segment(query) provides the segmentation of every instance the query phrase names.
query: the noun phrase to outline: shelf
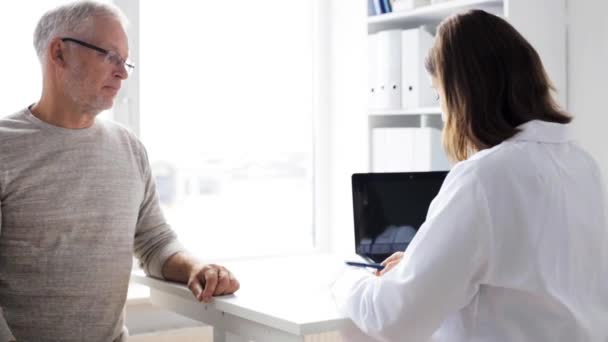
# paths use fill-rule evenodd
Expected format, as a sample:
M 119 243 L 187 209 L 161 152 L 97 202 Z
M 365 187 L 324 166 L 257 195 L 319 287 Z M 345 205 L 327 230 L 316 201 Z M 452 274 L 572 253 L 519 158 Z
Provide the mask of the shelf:
M 425 115 L 432 114 L 437 115 L 441 115 L 441 109 L 438 107 L 420 107 L 422 108 L 404 109 L 369 109 L 369 116 L 404 116 Z
M 503 0 L 452 0 L 444 2 L 415 8 L 411 10 L 395 12 L 374 16 L 368 17 L 368 34 L 375 33 L 379 31 L 393 29 L 405 29 L 427 24 L 434 24 L 438 23 L 445 18 L 456 12 L 463 11 L 475 8 L 482 9 L 497 15 L 503 15 Z

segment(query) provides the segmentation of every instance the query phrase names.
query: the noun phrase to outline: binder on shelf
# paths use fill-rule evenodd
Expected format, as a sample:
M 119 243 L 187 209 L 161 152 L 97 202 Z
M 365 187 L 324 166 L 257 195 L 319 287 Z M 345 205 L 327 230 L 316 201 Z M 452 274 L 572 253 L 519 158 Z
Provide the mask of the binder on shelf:
M 391 1 L 389 0 L 380 0 L 383 9 L 383 13 L 391 13 L 392 11 Z
M 430 0 L 395 0 L 392 4 L 392 8 L 393 12 L 395 12 L 411 10 L 418 7 L 426 6 L 430 4 Z
M 416 128 L 415 135 L 416 152 L 415 167 L 416 169 L 422 171 L 438 171 L 449 170 L 450 166 L 446 155 L 442 146 L 441 131 L 435 128 L 427 127 Z
M 368 93 L 368 108 L 373 109 L 378 107 L 378 88 L 379 82 L 378 78 L 377 65 L 378 61 L 377 60 L 377 34 L 369 34 L 368 37 Z
M 414 157 L 414 128 L 374 128 L 371 133 L 372 135 L 371 157 L 372 163 L 371 168 L 372 172 L 392 172 L 413 171 L 415 167 Z
M 372 172 L 403 172 L 426 171 L 449 170 L 449 163 L 441 145 L 441 132 L 435 128 L 425 127 L 391 127 L 387 128 L 376 128 L 372 129 L 372 144 L 371 148 Z
M 378 15 L 383 14 L 381 3 L 382 0 L 368 0 L 368 15 Z
M 373 16 L 377 14 L 377 13 L 374 6 L 374 1 L 372 0 L 367 0 L 368 6 L 368 16 Z
M 397 109 L 401 108 L 402 85 L 401 66 L 402 41 L 401 34 L 402 30 L 386 30 L 375 33 L 375 49 L 376 53 L 375 57 L 375 65 L 371 66 L 373 75 L 372 79 L 376 78 L 375 91 L 375 100 L 372 108 L 379 109 Z
M 403 109 L 408 109 L 432 106 L 435 106 L 435 96 L 431 86 L 431 80 L 425 69 L 424 64 L 425 58 L 433 43 L 433 37 L 425 27 L 421 27 L 402 31 L 402 39 L 401 43 L 402 49 L 401 55 L 402 73 L 402 91 L 401 102 Z

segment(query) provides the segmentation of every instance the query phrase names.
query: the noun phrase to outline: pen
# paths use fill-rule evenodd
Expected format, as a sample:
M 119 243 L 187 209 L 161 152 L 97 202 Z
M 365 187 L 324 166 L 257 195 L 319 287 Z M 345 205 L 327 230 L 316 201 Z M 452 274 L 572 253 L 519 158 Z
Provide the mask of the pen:
M 373 268 L 378 270 L 382 270 L 384 267 L 383 265 L 376 263 L 369 263 L 359 262 L 349 261 L 345 261 L 346 264 L 350 266 L 361 267 Z

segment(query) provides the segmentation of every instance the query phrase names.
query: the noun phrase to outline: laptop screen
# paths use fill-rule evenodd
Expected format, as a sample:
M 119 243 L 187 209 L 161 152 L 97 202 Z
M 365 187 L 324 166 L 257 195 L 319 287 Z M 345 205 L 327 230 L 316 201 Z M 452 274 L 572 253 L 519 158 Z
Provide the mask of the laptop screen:
M 358 255 L 376 262 L 381 262 L 396 251 L 404 251 L 420 226 L 424 223 L 430 203 L 438 193 L 448 172 L 443 171 L 427 172 L 381 173 L 353 174 L 352 179 L 353 202 L 355 233 L 355 248 Z

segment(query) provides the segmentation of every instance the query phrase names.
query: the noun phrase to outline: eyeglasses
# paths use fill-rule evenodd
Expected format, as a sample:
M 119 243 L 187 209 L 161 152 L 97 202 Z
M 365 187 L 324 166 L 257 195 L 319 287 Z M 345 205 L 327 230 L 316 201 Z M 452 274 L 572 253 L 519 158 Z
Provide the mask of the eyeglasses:
M 104 57 L 104 62 L 110 64 L 120 67 L 124 66 L 128 74 L 131 74 L 135 68 L 135 66 L 130 60 L 126 60 L 121 57 L 116 52 L 107 50 L 86 42 L 72 38 L 66 37 L 61 39 L 61 41 L 66 42 L 72 42 L 84 47 L 94 50 L 105 56 Z

